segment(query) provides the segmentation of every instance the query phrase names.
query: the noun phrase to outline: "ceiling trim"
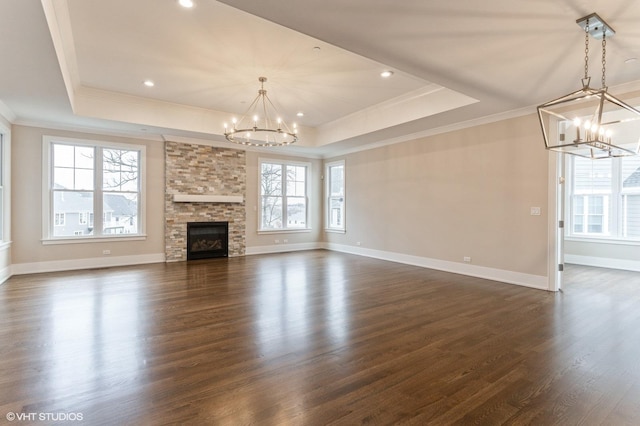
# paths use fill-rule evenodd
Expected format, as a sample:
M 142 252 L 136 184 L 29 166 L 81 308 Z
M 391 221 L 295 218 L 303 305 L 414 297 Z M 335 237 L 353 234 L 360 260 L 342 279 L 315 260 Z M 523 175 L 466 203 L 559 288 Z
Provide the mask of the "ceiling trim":
M 215 137 L 223 137 L 223 123 L 235 114 L 227 112 L 100 89 L 83 85 L 80 77 L 70 14 L 68 0 L 41 0 L 72 111 L 76 115 L 136 125 L 155 127 L 172 131 L 205 134 Z M 376 104 L 315 128 L 300 126 L 297 147 L 317 148 L 356 138 L 415 120 L 476 103 L 478 100 L 429 82 L 426 86 L 395 98 Z
M 440 113 L 470 105 L 479 102 L 478 100 L 439 85 L 432 83 L 424 87 L 387 101 L 378 104 L 318 127 L 317 145 L 322 146 L 352 138 Z
M 9 123 L 13 123 L 16 121 L 17 117 L 15 113 L 1 100 L 0 101 L 0 116 L 4 117 Z
M 77 66 L 77 59 L 72 32 L 67 0 L 41 0 L 47 22 L 62 75 L 67 94 L 73 110 L 75 111 L 75 92 L 79 85 L 80 80 L 79 73 Z
M 250 152 L 263 153 L 273 155 L 283 155 L 291 157 L 298 157 L 310 159 L 321 159 L 325 158 L 322 154 L 312 153 L 306 150 L 297 152 L 295 146 L 267 147 L 246 146 L 223 141 L 216 141 L 197 138 L 169 135 L 162 135 L 164 142 L 170 142 L 168 141 L 182 143 L 204 145 L 219 148 L 233 149 Z

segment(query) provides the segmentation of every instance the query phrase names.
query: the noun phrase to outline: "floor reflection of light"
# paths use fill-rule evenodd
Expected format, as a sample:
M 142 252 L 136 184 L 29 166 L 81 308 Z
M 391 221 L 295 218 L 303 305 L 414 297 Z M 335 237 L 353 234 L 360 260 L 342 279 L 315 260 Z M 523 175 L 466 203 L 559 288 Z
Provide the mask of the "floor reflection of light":
M 341 344 L 345 342 L 348 336 L 349 313 L 347 311 L 347 294 L 345 288 L 345 280 L 343 264 L 339 262 L 331 262 L 328 266 L 329 271 L 327 284 L 329 293 L 328 296 L 328 302 L 326 306 L 326 318 L 325 322 L 328 326 L 334 344 Z
M 291 352 L 305 347 L 308 343 L 308 325 L 309 321 L 307 309 L 307 277 L 304 267 L 297 268 L 278 264 L 261 277 L 257 288 L 255 304 L 258 338 L 261 354 L 268 355 L 284 352 Z
M 94 389 L 103 389 L 105 384 L 122 385 L 135 378 L 138 371 L 139 348 L 135 341 L 139 326 L 137 293 L 122 293 L 121 289 L 115 294 L 109 294 L 108 288 L 86 289 L 75 287 L 73 291 L 56 292 L 51 302 L 51 335 L 50 354 L 44 353 L 45 358 L 53 360 L 53 364 L 48 369 L 49 375 L 47 383 L 52 396 L 58 397 L 62 394 L 75 394 Z M 111 372 L 112 376 L 105 374 Z

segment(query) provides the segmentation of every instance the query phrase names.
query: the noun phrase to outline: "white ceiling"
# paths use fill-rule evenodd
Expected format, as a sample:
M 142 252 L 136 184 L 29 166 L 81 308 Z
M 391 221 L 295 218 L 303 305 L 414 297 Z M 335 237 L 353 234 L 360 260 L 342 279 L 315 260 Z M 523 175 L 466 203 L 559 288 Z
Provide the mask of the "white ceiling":
M 418 0 L 305 0 L 196 0 L 194 9 L 182 9 L 175 0 L 3 0 L 0 4 L 0 111 L 15 123 L 120 133 L 155 138 L 185 137 L 223 142 L 222 125 L 232 114 L 241 114 L 257 93 L 259 76 L 267 76 L 266 89 L 281 113 L 302 126 L 300 143 L 292 152 L 327 156 L 337 151 L 400 138 L 514 110 L 533 111 L 535 105 L 578 89 L 583 69 L 583 34 L 574 20 L 595 11 L 618 32 L 607 44 L 607 85 L 638 88 L 640 61 L 625 63 L 628 58 L 640 58 L 640 2 L 627 0 L 590 1 L 460 0 L 453 2 Z M 591 74 L 594 82 L 600 82 L 600 42 L 591 41 Z M 394 71 L 393 77 L 384 81 L 378 74 L 387 68 Z M 152 89 L 141 84 L 146 78 L 156 81 Z M 302 118 L 294 117 L 297 111 L 305 112 Z

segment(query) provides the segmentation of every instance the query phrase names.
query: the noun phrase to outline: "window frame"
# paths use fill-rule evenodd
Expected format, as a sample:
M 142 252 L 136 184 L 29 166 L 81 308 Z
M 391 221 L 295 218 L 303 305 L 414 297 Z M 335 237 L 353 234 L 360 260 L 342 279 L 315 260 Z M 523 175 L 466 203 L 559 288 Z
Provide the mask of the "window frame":
M 346 197 L 346 164 L 344 159 L 330 162 L 325 164 L 325 202 L 326 206 L 324 210 L 325 220 L 325 232 L 346 233 L 346 204 L 347 206 Z M 342 201 L 343 205 L 342 212 L 342 222 L 341 226 L 331 226 L 331 201 L 338 196 L 331 196 L 331 188 L 332 184 L 331 179 L 331 169 L 334 167 L 343 167 Z
M 310 195 L 311 184 L 310 179 L 312 175 L 312 162 L 307 162 L 268 158 L 258 158 L 258 171 L 257 175 L 258 185 L 257 197 L 258 195 L 257 226 L 257 234 L 287 233 L 299 233 L 308 232 L 312 231 L 311 222 L 312 201 Z M 263 205 L 262 182 L 262 170 L 263 164 L 281 165 L 285 171 L 287 166 L 298 167 L 305 167 L 305 196 L 304 196 L 306 208 L 305 215 L 305 227 L 299 227 L 291 228 L 287 227 L 287 218 L 286 214 L 287 196 L 286 191 L 287 187 L 286 182 L 286 172 L 282 173 L 282 180 L 281 184 L 283 189 L 282 202 L 282 218 L 283 228 L 262 228 L 262 211 Z
M 146 146 L 142 145 L 63 137 L 43 135 L 42 178 L 42 244 L 63 244 L 122 241 L 131 240 L 146 240 Z M 92 147 L 96 149 L 96 153 L 94 161 L 94 175 L 93 190 L 78 190 L 78 192 L 90 192 L 94 194 L 94 215 L 99 212 L 102 217 L 104 194 L 112 191 L 102 189 L 102 149 L 108 149 L 134 151 L 139 151 L 138 168 L 138 232 L 134 234 L 103 234 L 101 228 L 96 226 L 94 235 L 71 236 L 54 236 L 54 226 L 53 198 L 54 194 L 53 185 L 53 174 L 54 170 L 52 153 L 54 144 L 61 144 L 86 147 Z M 100 167 L 95 167 L 100 163 Z M 65 222 L 69 219 L 65 217 Z
M 576 156 L 567 154 L 565 167 L 566 173 L 566 190 L 565 198 L 567 226 L 565 230 L 565 238 L 571 241 L 594 242 L 602 242 L 627 245 L 640 245 L 640 237 L 624 237 L 624 228 L 626 220 L 624 214 L 624 196 L 629 195 L 640 195 L 640 188 L 623 189 L 623 178 L 622 163 L 625 157 L 611 158 L 611 184 L 609 190 L 601 190 L 581 193 L 575 190 L 575 166 Z M 574 232 L 575 223 L 574 197 L 583 196 L 583 229 L 588 230 L 588 218 L 589 214 L 588 197 L 603 197 L 603 232 L 599 234 L 591 234 L 587 232 Z

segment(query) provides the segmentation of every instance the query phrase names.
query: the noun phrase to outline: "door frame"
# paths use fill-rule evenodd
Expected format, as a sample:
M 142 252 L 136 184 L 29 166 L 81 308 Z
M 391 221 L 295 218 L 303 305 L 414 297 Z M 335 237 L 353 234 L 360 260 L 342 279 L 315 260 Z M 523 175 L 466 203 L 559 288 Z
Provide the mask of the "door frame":
M 548 179 L 548 248 L 547 252 L 548 256 L 548 290 L 555 292 L 561 291 L 563 282 L 563 274 L 559 265 L 564 266 L 564 230 L 560 225 L 561 221 L 566 222 L 564 218 L 565 196 L 564 154 L 549 150 Z

